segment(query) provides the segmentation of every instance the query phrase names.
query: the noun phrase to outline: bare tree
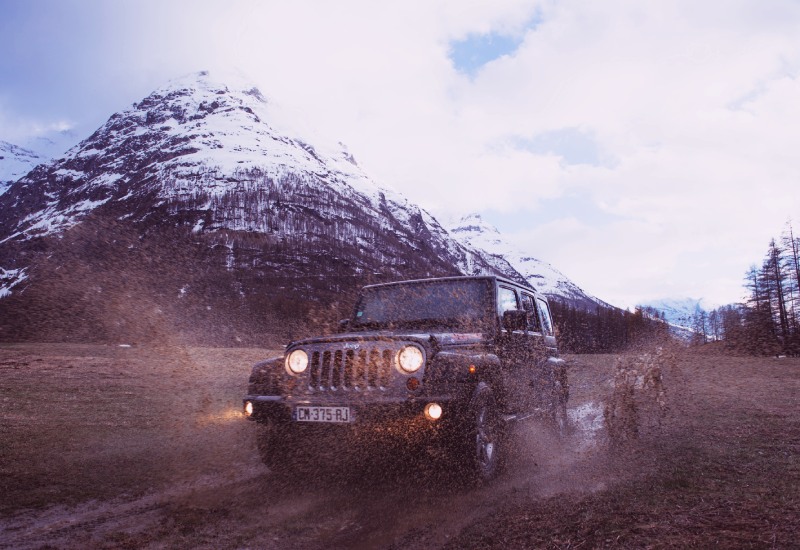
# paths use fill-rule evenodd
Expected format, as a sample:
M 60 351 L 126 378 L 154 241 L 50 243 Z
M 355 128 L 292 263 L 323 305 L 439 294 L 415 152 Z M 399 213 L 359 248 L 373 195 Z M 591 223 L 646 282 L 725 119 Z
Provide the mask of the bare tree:
M 782 252 L 773 238 L 770 242 L 767 256 L 765 260 L 763 269 L 766 286 L 771 296 L 770 307 L 773 317 L 777 318 L 777 335 L 785 350 L 789 340 L 789 323 L 786 304 L 786 292 L 785 285 L 787 280 L 787 276 L 782 259 Z
M 797 340 L 800 336 L 800 328 L 797 321 L 800 317 L 800 238 L 794 236 L 792 224 L 788 221 L 783 237 L 782 242 L 785 253 L 785 267 L 787 271 L 787 291 L 789 295 L 790 305 L 789 309 L 790 323 L 790 329 L 792 333 L 792 340 Z

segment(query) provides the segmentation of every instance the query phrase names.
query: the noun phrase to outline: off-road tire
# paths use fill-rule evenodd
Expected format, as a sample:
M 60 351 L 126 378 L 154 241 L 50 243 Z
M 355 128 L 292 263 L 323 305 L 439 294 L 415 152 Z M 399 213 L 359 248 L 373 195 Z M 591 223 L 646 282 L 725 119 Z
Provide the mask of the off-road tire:
M 470 403 L 467 418 L 466 436 L 464 444 L 464 449 L 469 458 L 471 480 L 478 483 L 485 483 L 497 476 L 502 468 L 505 449 L 503 422 L 492 389 L 487 385 L 481 383 L 476 390 Z
M 557 436 L 564 437 L 568 435 L 571 427 L 567 411 L 567 406 L 566 401 L 561 394 L 557 392 L 553 397 L 549 409 L 549 419 L 550 427 Z
M 567 404 L 569 397 L 569 386 L 567 380 L 567 376 L 566 369 L 562 367 L 551 372 L 551 384 L 550 397 L 548 407 L 548 414 L 550 425 L 554 433 L 559 437 L 563 437 L 569 434 L 571 426 L 567 410 Z

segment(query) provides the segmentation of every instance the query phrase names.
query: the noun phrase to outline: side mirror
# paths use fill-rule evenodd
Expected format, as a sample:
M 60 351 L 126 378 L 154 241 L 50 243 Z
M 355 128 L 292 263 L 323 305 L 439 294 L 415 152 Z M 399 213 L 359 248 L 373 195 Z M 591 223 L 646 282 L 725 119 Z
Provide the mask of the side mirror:
M 527 328 L 528 320 L 528 315 L 527 311 L 514 309 L 503 312 L 503 319 L 502 317 L 503 328 L 510 331 L 520 330 L 524 330 Z

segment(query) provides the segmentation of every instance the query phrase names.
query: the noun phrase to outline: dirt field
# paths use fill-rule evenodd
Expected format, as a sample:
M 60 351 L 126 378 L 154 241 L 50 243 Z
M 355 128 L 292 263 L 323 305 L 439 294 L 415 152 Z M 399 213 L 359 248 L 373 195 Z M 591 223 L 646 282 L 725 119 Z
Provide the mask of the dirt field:
M 612 356 L 570 357 L 572 434 L 560 442 L 534 423 L 515 430 L 515 453 L 503 475 L 488 487 L 468 488 L 458 482 L 456 469 L 426 454 L 374 454 L 371 448 L 354 453 L 337 469 L 291 483 L 277 483 L 257 458 L 253 426 L 238 413 L 251 363 L 273 354 L 269 350 L 40 344 L 0 346 L 0 547 L 19 548 L 493 548 L 700 547 L 789 548 L 800 544 L 800 359 L 739 358 L 682 350 L 675 359 L 657 358 L 663 375 L 663 389 L 643 372 L 621 371 Z M 654 354 L 629 358 L 625 368 L 653 365 Z

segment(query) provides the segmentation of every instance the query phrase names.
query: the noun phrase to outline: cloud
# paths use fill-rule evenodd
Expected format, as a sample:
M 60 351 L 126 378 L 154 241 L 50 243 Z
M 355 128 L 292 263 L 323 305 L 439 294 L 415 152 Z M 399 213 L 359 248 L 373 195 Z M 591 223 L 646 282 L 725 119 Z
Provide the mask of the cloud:
M 518 137 L 514 140 L 515 146 L 539 155 L 548 155 L 553 154 L 559 157 L 566 165 L 573 165 L 586 164 L 596 166 L 606 163 L 613 163 L 613 159 L 603 159 L 599 144 L 591 135 L 576 128 L 562 128 L 541 133 L 531 137 Z

